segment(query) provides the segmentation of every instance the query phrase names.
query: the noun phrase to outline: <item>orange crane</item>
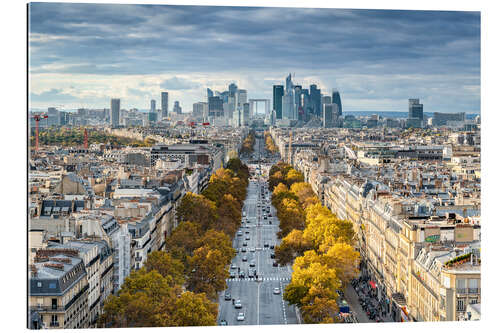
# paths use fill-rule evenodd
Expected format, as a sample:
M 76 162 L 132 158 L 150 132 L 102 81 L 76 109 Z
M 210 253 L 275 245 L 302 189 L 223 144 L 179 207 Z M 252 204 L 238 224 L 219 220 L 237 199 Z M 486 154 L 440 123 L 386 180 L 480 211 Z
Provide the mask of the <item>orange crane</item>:
M 88 149 L 88 135 L 86 127 L 84 130 L 84 148 L 87 149 Z
M 36 124 L 35 143 L 35 149 L 37 153 L 39 149 L 39 123 L 41 119 L 45 119 L 49 117 L 48 116 L 47 114 L 42 114 L 40 115 L 35 115 L 34 114 L 33 119 L 35 119 Z

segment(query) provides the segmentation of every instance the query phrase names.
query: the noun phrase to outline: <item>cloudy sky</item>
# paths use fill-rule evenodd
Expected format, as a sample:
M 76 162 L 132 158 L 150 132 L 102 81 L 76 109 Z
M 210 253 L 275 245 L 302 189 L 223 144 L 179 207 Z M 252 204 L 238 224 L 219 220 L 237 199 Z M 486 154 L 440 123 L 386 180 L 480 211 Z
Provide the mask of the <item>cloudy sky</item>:
M 52 3 L 35 3 L 30 5 L 29 45 L 30 103 L 33 108 L 59 107 L 65 109 L 84 107 L 109 107 L 111 97 L 121 98 L 123 108 L 149 109 L 150 99 L 156 99 L 159 108 L 161 91 L 170 91 L 170 110 L 174 100 L 179 100 L 184 112 L 191 112 L 193 102 L 206 100 L 206 87 L 223 92 L 231 82 L 248 91 L 248 98 L 272 98 L 272 84 L 283 84 L 287 73 L 292 72 L 294 83 L 304 86 L 315 83 L 327 94 L 334 88 L 340 90 L 344 111 L 407 111 L 408 98 L 420 98 L 426 112 L 465 112 L 476 113 L 480 112 L 480 14 L 475 12 L 401 11 L 371 10 L 178 6 L 152 5 L 119 5 Z

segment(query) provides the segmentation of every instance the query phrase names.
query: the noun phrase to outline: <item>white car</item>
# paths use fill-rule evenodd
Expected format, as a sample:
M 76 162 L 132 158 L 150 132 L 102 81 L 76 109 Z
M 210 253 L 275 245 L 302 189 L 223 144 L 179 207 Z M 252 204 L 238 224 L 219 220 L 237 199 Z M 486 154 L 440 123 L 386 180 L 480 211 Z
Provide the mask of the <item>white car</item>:
M 245 318 L 244 313 L 240 312 L 237 317 L 237 320 L 240 321 L 244 321 Z
M 251 247 L 253 248 L 250 248 L 250 252 L 255 252 L 255 248 Z
M 280 289 L 278 288 L 274 288 L 273 293 L 274 294 L 278 295 L 279 293 L 280 295 Z

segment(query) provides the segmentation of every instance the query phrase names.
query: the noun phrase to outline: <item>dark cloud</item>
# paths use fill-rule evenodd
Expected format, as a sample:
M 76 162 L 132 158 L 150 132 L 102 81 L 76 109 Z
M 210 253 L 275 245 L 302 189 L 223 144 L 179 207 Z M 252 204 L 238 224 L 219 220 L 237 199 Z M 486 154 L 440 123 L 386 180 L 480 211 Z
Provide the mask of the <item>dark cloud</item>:
M 175 77 L 175 76 L 171 78 L 163 81 L 160 85 L 161 89 L 174 90 L 186 90 L 195 89 L 200 87 L 200 84 L 189 80 L 177 77 Z
M 135 74 L 139 75 L 178 74 L 189 74 L 193 72 L 206 72 L 231 71 L 240 73 L 301 71 L 337 73 L 338 77 L 348 74 L 390 75 L 440 75 L 454 77 L 458 74 L 473 78 L 471 85 L 480 85 L 480 12 L 369 10 L 281 8 L 131 5 L 32 3 L 30 7 L 30 72 L 112 75 Z M 199 88 L 198 84 L 175 77 L 162 85 L 163 89 L 180 90 Z M 470 93 L 470 99 L 479 100 L 479 93 Z M 410 81 L 407 92 L 417 88 Z M 51 64 L 66 65 L 55 68 Z

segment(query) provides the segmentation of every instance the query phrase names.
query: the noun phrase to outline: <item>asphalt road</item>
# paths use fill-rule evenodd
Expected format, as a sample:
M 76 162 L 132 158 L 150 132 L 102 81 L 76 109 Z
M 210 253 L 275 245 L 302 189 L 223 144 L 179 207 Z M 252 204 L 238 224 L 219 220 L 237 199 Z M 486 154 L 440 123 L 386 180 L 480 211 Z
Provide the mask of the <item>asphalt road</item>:
M 266 242 L 270 246 L 279 244 L 276 234 L 279 229 L 279 223 L 276 217 L 276 212 L 270 201 L 270 193 L 261 198 L 261 187 L 266 195 L 267 187 L 266 179 L 262 178 L 250 182 L 247 197 L 244 203 L 243 211 L 246 216 L 241 226 L 242 236 L 235 236 L 233 246 L 238 252 L 232 263 L 245 273 L 245 278 L 238 278 L 238 269 L 230 269 L 235 272 L 236 277 L 227 280 L 228 289 L 219 294 L 219 311 L 218 324 L 222 320 L 226 320 L 229 325 L 262 325 L 285 324 L 295 324 L 299 323 L 295 307 L 289 305 L 283 298 L 283 292 L 291 277 L 291 266 L 273 267 L 274 260 L 270 257 L 274 250 L 264 246 Z M 242 309 L 236 309 L 231 300 L 225 300 L 224 296 L 227 291 L 231 294 L 231 299 L 240 300 L 242 305 Z M 272 217 L 263 219 L 263 207 L 271 206 Z M 263 140 L 256 139 L 256 158 L 263 148 Z M 252 276 L 254 268 L 262 282 L 249 276 L 249 269 Z M 237 317 L 240 312 L 244 313 L 244 321 L 238 321 Z M 274 288 L 279 288 L 279 294 L 274 294 Z M 252 260 L 256 267 L 249 267 Z M 246 252 L 241 252 L 242 248 L 246 249 Z M 246 242 L 246 247 L 242 244 Z M 256 251 L 251 251 L 252 247 Z M 244 256 L 247 260 L 243 261 Z

